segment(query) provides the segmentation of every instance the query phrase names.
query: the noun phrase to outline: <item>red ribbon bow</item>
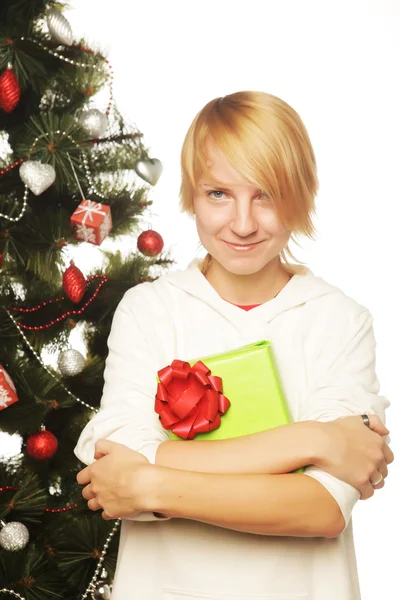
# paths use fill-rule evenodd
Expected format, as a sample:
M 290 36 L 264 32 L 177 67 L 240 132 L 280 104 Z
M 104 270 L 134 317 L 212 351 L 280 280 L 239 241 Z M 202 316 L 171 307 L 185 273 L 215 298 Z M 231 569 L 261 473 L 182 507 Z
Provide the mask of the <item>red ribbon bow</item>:
M 218 428 L 221 421 L 220 417 L 230 408 L 230 401 L 222 393 L 222 378 L 211 375 L 211 371 L 203 362 L 198 361 L 191 368 L 190 363 L 175 359 L 170 365 L 158 371 L 159 382 L 155 399 L 155 410 L 159 417 L 164 429 L 170 430 L 176 435 L 184 439 L 192 439 L 199 433 L 208 432 Z

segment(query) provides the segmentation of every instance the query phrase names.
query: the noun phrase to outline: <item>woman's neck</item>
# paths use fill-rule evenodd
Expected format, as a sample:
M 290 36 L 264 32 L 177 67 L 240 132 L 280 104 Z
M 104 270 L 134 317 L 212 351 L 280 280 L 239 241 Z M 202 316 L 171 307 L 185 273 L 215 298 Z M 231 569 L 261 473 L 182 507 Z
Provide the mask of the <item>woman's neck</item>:
M 238 275 L 231 273 L 223 268 L 222 265 L 213 259 L 211 261 L 205 277 L 220 296 L 229 302 L 239 305 L 252 305 L 261 304 L 275 297 L 291 278 L 291 274 L 283 267 L 278 256 L 277 259 L 268 263 L 265 268 L 258 272 L 250 275 Z

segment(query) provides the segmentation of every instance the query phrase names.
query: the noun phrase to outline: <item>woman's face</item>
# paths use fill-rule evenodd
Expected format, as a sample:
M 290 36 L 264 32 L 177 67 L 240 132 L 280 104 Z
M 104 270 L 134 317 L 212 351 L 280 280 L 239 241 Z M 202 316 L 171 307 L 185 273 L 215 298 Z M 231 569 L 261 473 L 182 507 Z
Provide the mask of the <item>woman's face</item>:
M 228 161 L 214 144 L 208 143 L 208 162 L 213 178 L 219 182 L 217 186 L 203 176 L 199 179 L 193 200 L 197 230 L 202 245 L 219 264 L 228 272 L 239 275 L 248 275 L 256 273 L 265 268 L 272 259 L 276 258 L 288 243 L 291 234 L 282 225 L 269 198 L 245 179 Z

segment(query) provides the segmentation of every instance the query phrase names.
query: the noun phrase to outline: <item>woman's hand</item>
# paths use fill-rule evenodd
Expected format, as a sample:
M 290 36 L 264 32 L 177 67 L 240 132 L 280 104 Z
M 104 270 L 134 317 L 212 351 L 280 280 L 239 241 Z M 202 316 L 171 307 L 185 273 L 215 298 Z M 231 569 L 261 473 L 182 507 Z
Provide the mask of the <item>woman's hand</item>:
M 370 429 L 366 426 L 360 416 L 343 417 L 326 423 L 322 423 L 326 441 L 323 445 L 323 456 L 317 459 L 314 464 L 358 489 L 361 495 L 361 499 L 367 499 L 373 495 L 375 490 L 383 487 L 388 473 L 387 465 L 393 462 L 394 458 L 393 452 L 381 437 L 390 433 L 377 415 L 369 415 Z M 383 480 L 377 485 L 373 486 L 372 483 L 378 482 L 383 475 Z
M 95 462 L 88 466 L 78 473 L 77 478 L 78 483 L 85 486 L 81 493 L 88 502 L 88 507 L 92 510 L 103 510 L 102 516 L 105 520 L 126 517 L 131 517 L 145 510 L 146 486 L 148 471 L 151 467 L 147 459 L 141 454 L 132 450 L 125 446 L 106 439 L 101 439 L 96 443 Z

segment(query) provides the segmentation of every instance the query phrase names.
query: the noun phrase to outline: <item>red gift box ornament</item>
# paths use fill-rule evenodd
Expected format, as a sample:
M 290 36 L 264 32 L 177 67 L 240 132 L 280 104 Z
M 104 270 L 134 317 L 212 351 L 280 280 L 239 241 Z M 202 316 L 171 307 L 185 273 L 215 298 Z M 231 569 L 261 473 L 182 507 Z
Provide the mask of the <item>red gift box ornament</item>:
M 97 245 L 101 244 L 112 228 L 111 210 L 109 206 L 91 200 L 85 199 L 79 205 L 71 216 L 70 221 L 74 231 L 74 235 L 76 239 Z
M 4 409 L 18 401 L 18 399 L 15 386 L 11 378 L 7 372 L 0 363 L 0 411 Z
M 192 366 L 187 362 L 175 359 L 170 365 L 157 372 L 159 380 L 155 401 L 155 411 L 159 416 L 162 425 L 165 429 L 170 430 L 176 435 L 184 439 L 194 439 L 197 434 L 211 431 L 220 427 L 221 415 L 225 414 L 230 406 L 230 401 L 222 394 L 222 381 L 220 377 L 211 375 L 211 371 L 202 361 L 198 361 Z

